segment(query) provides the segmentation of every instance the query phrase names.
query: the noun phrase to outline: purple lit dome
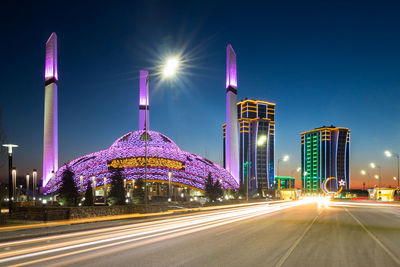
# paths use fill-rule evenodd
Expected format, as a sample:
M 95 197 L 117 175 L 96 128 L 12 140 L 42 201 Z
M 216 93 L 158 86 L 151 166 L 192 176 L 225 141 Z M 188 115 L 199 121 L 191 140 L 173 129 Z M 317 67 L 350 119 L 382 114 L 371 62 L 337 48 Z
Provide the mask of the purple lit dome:
M 111 145 L 110 149 L 118 148 L 122 148 L 145 147 L 145 140 L 146 135 L 144 130 L 138 131 L 128 133 L 118 139 Z M 147 131 L 148 137 L 147 147 L 155 147 L 163 149 L 171 149 L 180 150 L 176 143 L 174 143 L 171 139 L 160 133 L 153 131 Z
M 80 187 L 80 180 L 82 176 L 83 190 L 85 192 L 88 180 L 94 178 L 97 187 L 103 186 L 105 178 L 109 186 L 113 170 L 120 169 L 123 176 L 128 182 L 140 178 L 144 179 L 145 167 L 145 143 L 147 138 L 147 179 L 151 182 L 168 183 L 168 172 L 171 172 L 171 183 L 177 185 L 183 186 L 197 190 L 203 191 L 206 180 L 210 172 L 214 181 L 220 180 L 223 188 L 234 190 L 238 189 L 239 185 L 232 175 L 225 169 L 210 160 L 194 154 L 180 150 L 176 143 L 166 136 L 158 132 L 140 130 L 125 134 L 114 142 L 109 149 L 96 152 L 83 156 L 72 161 L 61 167 L 56 173 L 54 191 L 56 191 L 60 183 L 62 174 L 68 165 L 75 175 L 74 178 L 78 187 Z M 45 192 L 51 192 L 51 182 L 49 182 Z

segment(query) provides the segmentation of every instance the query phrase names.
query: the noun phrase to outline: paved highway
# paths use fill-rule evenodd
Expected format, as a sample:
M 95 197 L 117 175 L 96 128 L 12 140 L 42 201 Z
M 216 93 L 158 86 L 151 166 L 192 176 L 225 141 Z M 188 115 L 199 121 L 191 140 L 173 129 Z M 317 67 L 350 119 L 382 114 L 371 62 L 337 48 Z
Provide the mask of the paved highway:
M 314 200 L 304 200 L 292 202 L 271 204 L 265 203 L 246 205 L 228 209 L 181 215 L 148 222 L 132 223 L 72 233 L 0 243 L 0 266 L 189 266 L 367 266 L 400 266 L 400 205 L 380 205 L 368 202 L 331 202 L 326 206 Z

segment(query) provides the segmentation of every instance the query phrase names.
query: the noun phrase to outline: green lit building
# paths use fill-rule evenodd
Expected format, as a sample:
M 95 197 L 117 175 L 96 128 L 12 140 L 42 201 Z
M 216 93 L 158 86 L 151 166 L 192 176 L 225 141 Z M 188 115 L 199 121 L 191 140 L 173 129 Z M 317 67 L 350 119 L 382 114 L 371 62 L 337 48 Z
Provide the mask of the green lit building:
M 301 173 L 302 191 L 305 193 L 321 193 L 322 191 L 321 185 L 326 178 L 335 177 L 338 179 L 329 181 L 327 186 L 331 190 L 336 190 L 338 187 L 338 181 L 344 180 L 345 184 L 345 189 L 349 190 L 350 182 L 349 170 L 350 131 L 349 129 L 341 127 L 329 126 L 330 127 L 325 126 L 309 131 L 301 133 Z
M 275 182 L 275 188 L 276 190 L 287 189 L 294 189 L 295 187 L 295 179 L 296 178 L 292 177 L 276 176 L 275 179 L 274 184 Z

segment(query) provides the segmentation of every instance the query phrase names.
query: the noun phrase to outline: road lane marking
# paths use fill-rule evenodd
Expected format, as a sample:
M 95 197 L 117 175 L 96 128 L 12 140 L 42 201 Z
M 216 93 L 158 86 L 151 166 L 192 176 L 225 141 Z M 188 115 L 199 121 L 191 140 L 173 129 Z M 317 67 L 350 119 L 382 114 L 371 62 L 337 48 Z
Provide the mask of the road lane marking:
M 312 221 L 307 227 L 302 234 L 293 244 L 280 259 L 275 265 L 275 267 L 279 267 L 282 266 L 292 253 L 301 241 L 311 228 L 312 226 L 319 217 L 321 213 L 315 216 L 315 217 Z
M 357 218 L 346 208 L 344 208 L 349 215 L 361 226 L 364 231 L 366 231 L 369 236 L 385 251 L 399 266 L 400 264 L 400 259 L 385 246 L 371 231 L 367 229 L 365 225 Z

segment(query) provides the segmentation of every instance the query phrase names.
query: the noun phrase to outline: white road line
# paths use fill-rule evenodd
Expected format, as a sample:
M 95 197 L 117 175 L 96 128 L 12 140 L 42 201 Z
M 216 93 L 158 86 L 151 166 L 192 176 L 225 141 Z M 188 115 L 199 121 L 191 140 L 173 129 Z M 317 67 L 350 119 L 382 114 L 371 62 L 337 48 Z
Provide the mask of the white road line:
M 400 265 L 400 259 L 385 246 L 371 231 L 367 229 L 361 221 L 357 218 L 346 208 L 344 208 L 349 215 L 361 226 L 363 230 L 365 230 L 368 234 L 383 250 L 399 265 Z
M 304 231 L 302 234 L 293 244 L 280 259 L 275 265 L 275 267 L 281 267 L 301 241 L 311 228 L 312 226 L 318 218 L 320 214 L 320 212 L 312 221 Z

